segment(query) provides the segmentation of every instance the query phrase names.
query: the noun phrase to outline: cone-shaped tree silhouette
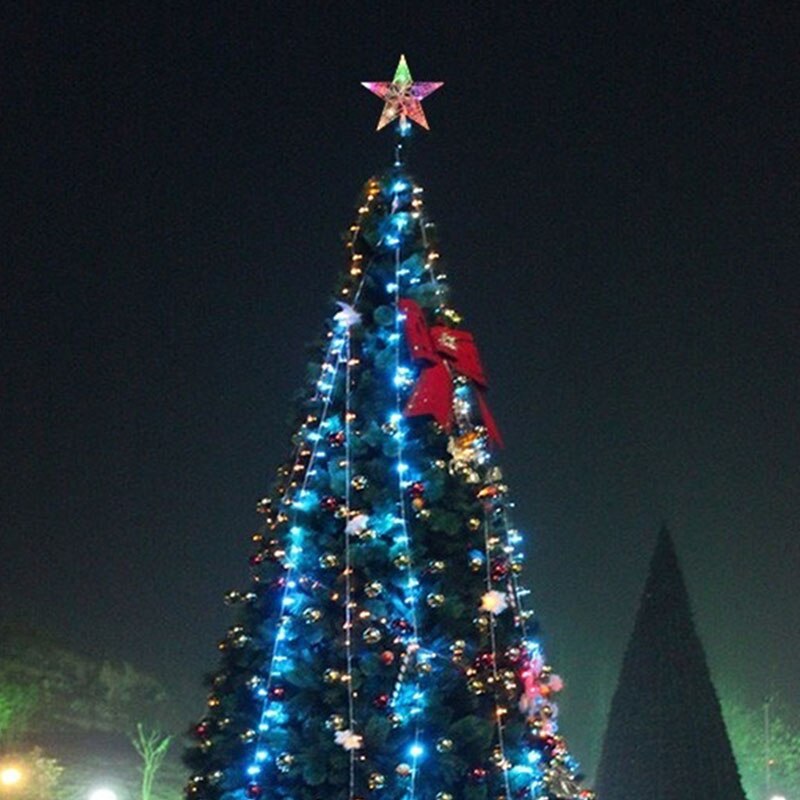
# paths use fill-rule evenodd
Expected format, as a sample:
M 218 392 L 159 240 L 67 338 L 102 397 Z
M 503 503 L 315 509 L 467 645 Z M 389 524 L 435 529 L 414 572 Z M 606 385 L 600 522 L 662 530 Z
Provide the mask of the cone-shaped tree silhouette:
M 618 686 L 612 701 L 597 782 L 598 795 L 605 800 L 742 800 L 744 796 L 716 694 L 709 673 L 701 643 L 695 631 L 688 597 L 670 534 L 664 527 L 660 533 L 634 627 L 624 659 Z

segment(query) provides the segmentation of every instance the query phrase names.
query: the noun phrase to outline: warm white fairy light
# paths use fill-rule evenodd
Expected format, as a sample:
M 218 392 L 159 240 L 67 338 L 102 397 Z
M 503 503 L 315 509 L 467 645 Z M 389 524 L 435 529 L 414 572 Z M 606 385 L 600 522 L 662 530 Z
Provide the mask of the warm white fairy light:
M 354 605 L 352 595 L 351 538 L 346 528 L 344 537 L 345 543 L 345 624 L 346 672 L 347 679 L 346 684 L 348 703 L 348 731 L 351 735 L 350 742 L 358 740 L 358 747 L 361 747 L 361 737 L 354 734 L 355 726 L 354 693 L 352 682 L 353 654 L 352 641 L 352 613 Z M 346 323 L 343 321 L 339 324 L 347 324 L 346 334 L 345 407 L 345 485 L 346 489 L 345 508 L 348 521 L 351 511 L 352 472 L 351 451 L 351 441 L 353 416 L 351 406 L 351 353 L 350 322 Z M 339 742 L 349 751 L 349 800 L 353 800 L 355 793 L 355 781 L 356 747 Z M 360 320 L 360 316 L 352 309 L 353 314 Z M 352 314 L 349 319 L 353 319 Z
M 498 659 L 496 635 L 496 615 L 493 611 L 489 616 L 489 628 L 492 658 L 491 665 L 495 689 L 495 717 L 501 760 L 505 765 L 508 761 L 505 749 L 504 732 L 504 722 L 503 717 L 508 710 L 498 704 L 496 694 L 499 677 L 497 663 Z M 488 512 L 488 503 L 484 503 L 484 517 L 483 522 L 486 577 L 486 585 L 487 593 L 484 598 L 489 594 L 495 600 L 498 593 L 493 588 L 493 581 L 491 571 L 490 527 Z M 506 795 L 509 799 L 512 795 L 508 770 L 503 768 L 502 772 Z

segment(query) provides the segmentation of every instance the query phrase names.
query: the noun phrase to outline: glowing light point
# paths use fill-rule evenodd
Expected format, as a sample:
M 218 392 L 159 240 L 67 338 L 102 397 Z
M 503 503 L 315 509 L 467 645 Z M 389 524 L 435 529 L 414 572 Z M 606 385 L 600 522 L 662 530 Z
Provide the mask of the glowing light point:
M 12 787 L 20 784 L 23 780 L 23 774 L 21 770 L 14 766 L 7 766 L 0 769 L 0 785 Z
M 425 752 L 423 747 L 418 743 L 414 743 L 409 749 L 409 754 L 412 758 L 416 759 L 422 756 Z
M 101 787 L 91 791 L 88 797 L 88 800 L 118 800 L 118 794 L 113 790 L 106 787 Z
M 420 101 L 442 86 L 443 82 L 414 82 L 404 55 L 401 55 L 393 80 L 389 82 L 361 82 L 364 87 L 385 101 L 385 105 L 377 126 L 377 131 L 398 119 L 401 133 L 405 133 L 410 126 L 409 119 L 427 130 L 429 127 Z

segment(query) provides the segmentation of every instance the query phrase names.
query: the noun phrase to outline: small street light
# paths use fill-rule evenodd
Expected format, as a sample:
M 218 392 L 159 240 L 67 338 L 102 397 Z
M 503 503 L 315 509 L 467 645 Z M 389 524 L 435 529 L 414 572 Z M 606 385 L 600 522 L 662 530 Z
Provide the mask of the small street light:
M 0 768 L 0 786 L 5 787 L 13 788 L 20 785 L 23 781 L 24 775 L 22 771 L 19 767 L 12 765 L 5 765 Z
M 100 788 L 93 789 L 89 795 L 88 800 L 118 800 L 118 794 L 113 790 L 106 787 L 100 787 Z

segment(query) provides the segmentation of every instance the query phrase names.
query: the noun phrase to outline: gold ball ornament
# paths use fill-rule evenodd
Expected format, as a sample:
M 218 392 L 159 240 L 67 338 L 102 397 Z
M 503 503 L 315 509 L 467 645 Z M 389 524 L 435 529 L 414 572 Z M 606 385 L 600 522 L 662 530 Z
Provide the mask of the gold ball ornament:
M 314 624 L 318 622 L 322 619 L 323 613 L 319 608 L 308 607 L 303 611 L 302 616 L 303 620 L 308 624 Z
M 368 777 L 368 788 L 373 791 L 381 789 L 385 786 L 386 780 L 385 776 L 379 772 L 372 772 Z
M 383 584 L 379 581 L 371 581 L 365 585 L 364 590 L 367 597 L 373 599 L 381 595 L 383 588 Z
M 431 560 L 428 564 L 428 569 L 430 573 L 436 574 L 444 572 L 446 568 L 446 562 L 442 560 Z
M 294 763 L 294 756 L 290 753 L 281 753 L 276 760 L 276 765 L 281 773 L 288 773 Z
M 438 608 L 442 606 L 445 602 L 445 596 L 440 593 L 431 593 L 427 595 L 426 601 L 428 606 L 432 608 Z
M 337 555 L 332 553 L 326 553 L 319 557 L 319 563 L 322 568 L 327 569 L 331 569 L 335 568 L 339 566 L 339 559 Z
M 466 642 L 463 640 L 455 640 L 450 646 L 450 651 L 452 655 L 452 661 L 460 661 L 463 657 L 465 652 L 466 646 Z
M 406 777 L 410 775 L 412 771 L 412 769 L 410 765 L 406 763 L 401 763 L 396 766 L 395 771 L 400 777 Z
M 355 475 L 351 480 L 351 484 L 352 488 L 356 491 L 361 491 L 365 489 L 368 485 L 368 479 L 363 475 Z
M 323 674 L 323 681 L 327 684 L 333 684 L 339 682 L 341 679 L 341 671 L 331 668 L 325 670 Z
M 453 749 L 454 743 L 452 739 L 445 737 L 438 739 L 436 746 L 436 750 L 440 753 L 445 753 L 449 752 Z
M 491 618 L 487 615 L 481 615 L 473 619 L 473 623 L 480 631 L 488 631 L 491 625 Z
M 407 569 L 410 565 L 411 561 L 409 555 L 402 553 L 404 554 L 400 554 L 394 558 L 392 563 L 399 569 Z
M 481 521 L 478 517 L 473 517 L 468 520 L 468 526 L 469 530 L 474 532 L 479 530 L 481 526 Z
M 383 636 L 381 631 L 377 628 L 373 627 L 369 627 L 363 632 L 362 637 L 366 643 L 371 645 L 380 642 Z
M 453 800 L 454 796 L 449 792 L 442 791 L 437 793 L 434 800 Z
M 346 727 L 346 721 L 343 715 L 337 714 L 332 714 L 325 722 L 325 729 L 333 731 L 343 731 Z

